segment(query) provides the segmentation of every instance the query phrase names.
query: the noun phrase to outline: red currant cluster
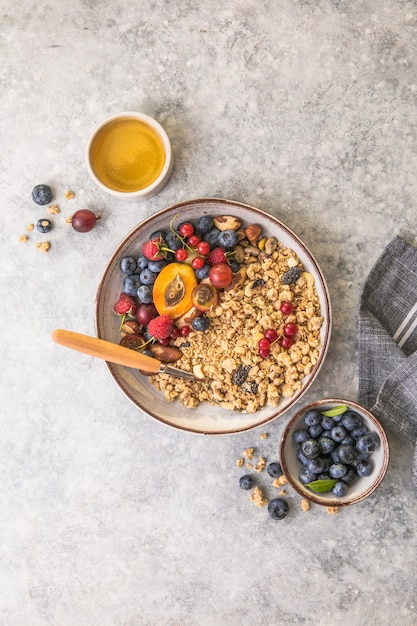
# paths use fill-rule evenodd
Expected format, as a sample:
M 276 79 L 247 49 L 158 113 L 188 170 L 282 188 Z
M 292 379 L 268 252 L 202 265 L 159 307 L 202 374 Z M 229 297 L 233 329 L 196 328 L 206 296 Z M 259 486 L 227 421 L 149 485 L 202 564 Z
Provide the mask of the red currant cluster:
M 278 339 L 278 334 L 276 330 L 272 328 L 266 330 L 262 339 L 259 340 L 258 345 L 258 349 L 259 355 L 263 358 L 269 357 L 271 345 L 278 340 L 279 344 L 285 349 L 289 349 L 294 343 L 294 337 L 298 331 L 298 327 L 296 323 L 289 322 L 283 326 L 283 336 Z M 292 302 L 287 301 L 283 301 L 280 306 L 280 310 L 283 315 L 291 315 L 294 310 L 294 306 Z
M 183 262 L 188 258 L 189 253 L 201 255 L 202 256 L 196 256 L 192 259 L 191 266 L 195 269 L 200 269 L 205 265 L 205 260 L 203 257 L 210 253 L 210 246 L 208 242 L 202 241 L 195 231 L 193 224 L 189 223 L 185 223 L 180 226 L 179 231 L 182 237 L 187 239 L 186 247 L 178 249 L 175 253 L 176 261 Z
M 170 341 L 179 337 L 186 337 L 190 334 L 191 330 L 190 326 L 186 325 L 187 326 L 183 326 L 180 328 L 174 326 L 170 335 L 170 336 L 165 339 L 160 339 L 157 341 L 163 345 L 168 345 L 172 342 Z

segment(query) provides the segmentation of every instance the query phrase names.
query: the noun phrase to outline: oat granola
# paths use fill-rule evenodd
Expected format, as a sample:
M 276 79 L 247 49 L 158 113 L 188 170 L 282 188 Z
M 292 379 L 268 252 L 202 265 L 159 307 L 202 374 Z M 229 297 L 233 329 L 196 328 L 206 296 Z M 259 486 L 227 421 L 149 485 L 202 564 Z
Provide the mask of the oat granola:
M 180 369 L 191 371 L 197 365 L 201 365 L 205 378 L 202 382 L 194 382 L 162 374 L 150 378 L 150 383 L 163 393 L 168 401 L 178 401 L 188 408 L 195 408 L 202 402 L 252 414 L 266 406 L 276 407 L 282 397 L 289 398 L 301 388 L 303 378 L 310 374 L 319 357 L 321 347 L 320 340 L 320 329 L 323 323 L 318 296 L 312 275 L 305 271 L 295 252 L 279 243 L 271 255 L 257 249 L 257 257 L 247 247 L 245 260 L 247 276 L 244 284 L 228 291 L 220 291 L 217 305 L 205 315 L 210 319 L 210 327 L 204 332 L 190 333 L 184 348 L 182 337 L 176 339 L 175 344 L 182 347 L 183 356 L 175 363 Z M 271 344 L 270 355 L 265 359 L 259 355 L 258 342 L 267 328 L 274 328 L 282 334 L 283 325 L 288 323 L 297 323 L 298 329 L 296 341 L 290 348 L 284 349 L 278 341 Z M 292 268 L 300 269 L 299 277 L 294 283 L 282 284 L 282 276 Z M 292 314 L 284 316 L 279 307 L 283 301 L 294 302 L 295 308 Z M 246 376 L 242 384 L 236 384 L 242 377 L 233 377 L 240 368 L 245 368 Z

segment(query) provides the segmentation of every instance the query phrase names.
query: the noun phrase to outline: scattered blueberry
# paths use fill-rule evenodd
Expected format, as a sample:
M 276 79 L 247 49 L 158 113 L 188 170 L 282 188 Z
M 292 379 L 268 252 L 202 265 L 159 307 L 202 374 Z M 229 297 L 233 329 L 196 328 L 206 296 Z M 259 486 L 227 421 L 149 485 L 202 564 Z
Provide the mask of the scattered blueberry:
M 195 272 L 196 278 L 199 280 L 201 280 L 208 277 L 210 269 L 211 269 L 209 265 L 205 264 L 202 268 L 198 268 Z
M 149 260 L 147 268 L 152 272 L 156 274 L 158 274 L 168 263 L 169 262 L 165 259 L 160 259 L 162 260 L 154 261 Z
M 199 316 L 193 320 L 191 326 L 192 324 L 193 329 L 197 331 L 204 331 L 208 329 L 210 325 L 210 321 L 207 317 L 203 316 Z
M 177 250 L 183 247 L 183 244 L 181 240 L 178 235 L 171 231 L 166 235 L 165 240 L 165 242 L 168 248 L 169 248 L 175 252 Z
M 126 256 L 121 259 L 120 263 L 120 267 L 121 271 L 125 274 L 132 274 L 136 271 L 137 267 L 137 263 L 135 259 L 134 258 L 130 256 Z
M 240 487 L 245 490 L 250 490 L 254 486 L 254 482 L 253 479 L 250 475 L 245 475 L 240 478 L 239 483 Z
M 51 221 L 45 218 L 43 218 L 38 220 L 36 226 L 38 231 L 43 234 L 49 233 L 52 227 Z
M 229 263 L 229 264 L 231 268 L 233 273 L 234 273 L 238 272 L 241 266 L 237 261 L 231 260 Z
M 123 290 L 127 295 L 132 296 L 136 296 L 139 288 L 141 284 L 140 277 L 136 274 L 132 274 L 130 275 L 126 275 L 123 281 Z
M 139 270 L 139 272 L 146 268 L 148 265 L 148 260 L 145 256 L 141 255 L 140 255 L 137 260 L 137 270 Z
M 157 273 L 153 272 L 152 272 L 148 267 L 141 271 L 141 272 L 139 276 L 142 283 L 142 284 L 147 285 L 153 285 L 157 277 Z
M 201 234 L 205 234 L 209 232 L 213 229 L 214 223 L 212 217 L 211 217 L 207 215 L 199 218 L 197 222 L 196 227 L 197 231 L 201 233 Z
M 280 498 L 275 498 L 270 501 L 268 505 L 268 510 L 269 514 L 273 519 L 278 520 L 284 519 L 287 516 L 289 509 L 288 503 L 284 499 Z
M 153 296 L 152 291 L 149 286 L 145 285 L 140 285 L 138 289 L 137 290 L 137 294 L 136 294 L 139 301 L 144 304 L 149 304 L 153 302 Z
M 225 230 L 221 231 L 217 238 L 218 245 L 226 250 L 232 249 L 238 242 L 238 237 L 237 233 L 233 230 Z
M 204 234 L 204 240 L 208 242 L 211 247 L 212 248 L 216 247 L 218 241 L 218 237 L 221 231 L 216 228 L 211 229 L 208 233 Z
M 267 474 L 273 478 L 277 478 L 283 474 L 282 468 L 279 462 L 271 462 L 267 467 Z
M 45 205 L 51 202 L 53 198 L 52 189 L 47 185 L 43 184 L 39 184 L 34 187 L 32 191 L 32 198 L 36 204 L 41 205 Z

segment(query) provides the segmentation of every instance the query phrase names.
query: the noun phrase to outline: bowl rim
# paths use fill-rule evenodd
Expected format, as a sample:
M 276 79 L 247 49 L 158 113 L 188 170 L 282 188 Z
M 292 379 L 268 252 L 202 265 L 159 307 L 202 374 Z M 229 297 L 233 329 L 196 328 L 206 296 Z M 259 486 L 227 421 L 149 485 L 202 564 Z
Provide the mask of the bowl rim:
M 306 244 L 292 230 L 273 215 L 257 207 L 238 201 L 214 197 L 202 197 L 194 199 L 181 201 L 168 206 L 147 217 L 134 227 L 119 243 L 114 250 L 101 277 L 96 293 L 95 308 L 95 324 L 97 336 L 105 339 L 100 318 L 100 301 L 103 294 L 106 290 L 106 276 L 109 269 L 116 261 L 122 248 L 136 235 L 138 231 L 150 223 L 157 217 L 177 211 L 181 211 L 182 207 L 202 205 L 216 205 L 220 203 L 223 207 L 232 209 L 236 211 L 240 208 L 244 208 L 262 215 L 267 220 L 280 227 L 296 241 L 307 255 L 320 279 L 325 298 L 323 316 L 327 321 L 325 328 L 325 334 L 317 363 L 315 367 L 313 379 L 309 378 L 305 384 L 294 395 L 285 407 L 276 407 L 273 413 L 257 423 L 236 428 L 213 430 L 206 431 L 200 428 L 193 427 L 193 421 L 187 426 L 174 424 L 140 405 L 137 400 L 121 384 L 117 378 L 117 367 L 106 361 L 106 365 L 114 381 L 131 402 L 142 411 L 159 422 L 175 429 L 200 435 L 224 435 L 239 434 L 264 426 L 285 413 L 299 400 L 310 387 L 316 378 L 323 364 L 329 348 L 332 326 L 332 313 L 330 295 L 326 281 L 317 261 Z
M 85 157 L 88 171 L 90 176 L 99 188 L 116 198 L 126 200 L 133 200 L 146 199 L 158 193 L 167 182 L 171 174 L 173 166 L 173 153 L 170 140 L 165 130 L 157 120 L 145 113 L 134 111 L 125 111 L 113 114 L 105 118 L 94 127 L 88 139 L 86 148 Z M 92 145 L 99 132 L 107 125 L 116 120 L 131 117 L 143 122 L 149 126 L 157 133 L 163 144 L 165 155 L 165 161 L 164 166 L 160 174 L 151 184 L 144 188 L 136 191 L 128 192 L 118 191 L 107 186 L 98 178 L 91 164 L 91 151 Z
M 375 491 L 381 484 L 386 474 L 389 465 L 390 455 L 388 439 L 384 429 L 381 424 L 373 414 L 366 408 L 354 401 L 341 398 L 327 398 L 313 401 L 312 401 L 298 410 L 286 424 L 281 436 L 279 449 L 281 466 L 284 474 L 290 484 L 299 495 L 317 504 L 328 507 L 337 507 L 339 508 L 355 504 L 365 499 Z M 383 463 L 373 483 L 366 489 L 356 496 L 346 500 L 335 498 L 326 498 L 322 497 L 318 494 L 308 490 L 300 483 L 294 479 L 290 472 L 285 458 L 284 449 L 287 438 L 296 421 L 308 410 L 327 405 L 343 405 L 366 415 L 378 432 L 383 450 Z

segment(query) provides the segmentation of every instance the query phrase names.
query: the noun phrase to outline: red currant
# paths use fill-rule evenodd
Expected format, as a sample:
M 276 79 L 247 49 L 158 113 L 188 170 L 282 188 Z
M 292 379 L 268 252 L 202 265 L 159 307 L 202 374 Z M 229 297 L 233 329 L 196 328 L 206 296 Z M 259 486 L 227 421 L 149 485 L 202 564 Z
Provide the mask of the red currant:
M 285 336 L 283 336 L 279 341 L 280 345 L 285 349 L 289 349 L 294 343 L 294 341 L 291 337 Z
M 277 340 L 278 336 L 278 334 L 276 330 L 272 328 L 270 328 L 265 331 L 264 336 L 266 338 L 272 343 Z
M 204 265 L 205 264 L 205 260 L 201 257 L 197 257 L 193 259 L 191 264 L 194 270 L 195 269 L 201 269 Z
M 269 348 L 267 349 L 259 349 L 259 354 L 261 357 L 262 358 L 267 358 L 269 355 Z
M 289 337 L 291 337 L 297 334 L 298 330 L 298 326 L 296 324 L 292 323 L 288 323 L 284 325 L 283 330 L 284 334 Z
M 200 241 L 197 246 L 197 249 L 200 254 L 204 255 L 208 255 L 210 251 L 210 245 L 208 242 L 204 241 Z
M 175 256 L 176 260 L 179 261 L 184 261 L 187 259 L 188 255 L 188 253 L 186 249 L 185 248 L 181 248 L 177 250 L 176 249 Z
M 258 351 L 261 357 L 264 358 L 269 355 L 270 347 L 270 341 L 265 337 L 261 339 L 260 339 L 258 343 Z
M 165 346 L 168 345 L 169 345 L 171 339 L 170 337 L 166 337 L 168 338 L 160 339 L 159 338 L 158 343 Z
M 176 327 L 174 327 L 170 335 L 170 338 L 174 339 L 180 336 L 180 329 Z
M 289 315 L 293 312 L 294 308 L 294 306 L 292 302 L 287 301 L 283 301 L 280 306 L 280 311 L 285 315 Z
M 194 234 L 189 237 L 188 238 L 188 244 L 192 247 L 197 247 L 200 241 L 200 237 L 198 235 Z
M 185 223 L 180 226 L 179 230 L 180 234 L 184 237 L 189 237 L 194 234 L 194 226 L 190 223 Z
M 190 327 L 188 326 L 184 326 L 180 328 L 180 336 L 183 337 L 187 337 L 190 333 Z

